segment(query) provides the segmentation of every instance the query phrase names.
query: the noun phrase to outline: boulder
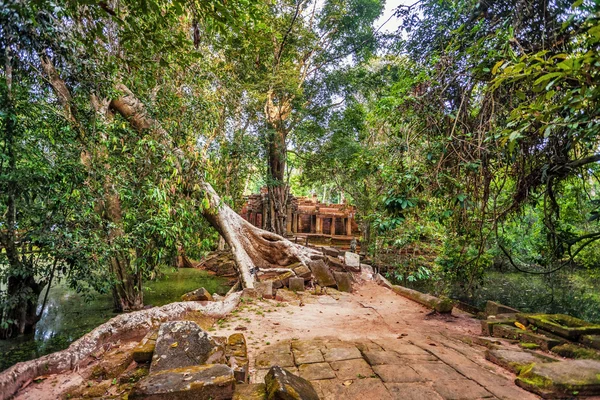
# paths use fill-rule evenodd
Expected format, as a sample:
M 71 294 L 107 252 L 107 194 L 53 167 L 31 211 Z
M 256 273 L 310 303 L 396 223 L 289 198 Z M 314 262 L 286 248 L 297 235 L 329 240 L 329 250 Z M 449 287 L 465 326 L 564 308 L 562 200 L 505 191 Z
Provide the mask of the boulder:
M 333 247 L 322 247 L 321 249 L 324 255 L 328 256 L 337 257 L 339 254 L 340 252 L 341 251 Z
M 225 364 L 225 351 L 224 346 L 220 345 L 194 322 L 190 321 L 174 321 L 164 323 L 160 326 L 150 369 L 151 374 L 161 371 L 203 364 Z
M 311 383 L 305 379 L 301 378 L 278 366 L 275 366 L 270 369 L 265 378 L 266 391 L 268 400 L 319 400 L 317 393 Z
M 333 272 L 334 277 L 336 281 L 338 290 L 342 292 L 346 292 L 351 293 L 353 289 L 352 290 L 353 281 L 351 273 L 345 272 Z
M 185 367 L 162 371 L 146 376 L 135 385 L 127 398 L 131 399 L 160 400 L 185 400 L 189 399 L 208 400 L 224 400 L 233 398 L 235 383 L 233 371 L 227 365 L 217 364 L 210 364 Z
M 133 359 L 138 363 L 148 363 L 152 361 L 152 358 L 156 344 L 156 340 L 158 336 L 158 329 L 153 329 L 147 333 L 137 346 L 133 349 Z
M 309 267 L 316 281 L 320 286 L 327 287 L 332 287 L 336 286 L 336 282 L 334 277 L 330 270 L 323 260 L 314 260 L 309 263 Z
M 338 258 L 330 256 L 327 256 L 326 261 L 330 269 L 340 271 L 345 271 L 346 267 L 344 263 Z
M 181 300 L 184 301 L 213 301 L 213 298 L 211 294 L 204 288 L 200 288 L 193 291 L 187 293 L 181 296 Z
M 300 291 L 304 291 L 304 278 L 298 277 L 294 277 L 296 278 L 290 278 L 289 281 L 289 289 L 292 291 L 296 292 Z
M 274 297 L 273 292 L 273 282 L 271 281 L 265 281 L 261 282 L 255 282 L 254 287 L 256 291 L 259 298 L 271 299 Z

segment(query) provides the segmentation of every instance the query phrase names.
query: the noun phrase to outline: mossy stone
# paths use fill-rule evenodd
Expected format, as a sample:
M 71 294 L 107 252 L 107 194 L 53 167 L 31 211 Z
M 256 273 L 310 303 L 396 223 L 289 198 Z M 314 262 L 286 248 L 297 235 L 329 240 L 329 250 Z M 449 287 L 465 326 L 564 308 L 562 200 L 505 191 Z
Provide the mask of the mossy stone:
M 574 344 L 570 343 L 566 343 L 552 348 L 552 352 L 566 358 L 581 359 L 587 359 L 600 360 L 600 352 L 590 349 Z

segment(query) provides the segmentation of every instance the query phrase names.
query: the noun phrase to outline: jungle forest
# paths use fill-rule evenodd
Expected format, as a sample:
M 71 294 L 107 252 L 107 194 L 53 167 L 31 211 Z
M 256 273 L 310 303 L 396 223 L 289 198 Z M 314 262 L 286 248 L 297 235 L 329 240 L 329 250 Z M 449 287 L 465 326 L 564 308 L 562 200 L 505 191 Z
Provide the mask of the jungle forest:
M 224 307 L 235 297 L 241 304 L 286 301 L 284 293 L 326 294 L 337 301 L 361 293 L 364 274 L 373 277 L 377 290 L 405 291 L 452 304 L 480 319 L 490 301 L 506 306 L 515 331 L 530 332 L 535 321 L 527 315 L 566 315 L 596 327 L 600 319 L 600 5 L 592 0 L 404 0 L 235 0 L 0 0 L 0 371 L 57 351 L 74 353 L 72 343 L 114 320 L 135 320 L 183 302 L 181 296 L 200 287 Z M 394 392 L 359 345 L 373 373 L 359 373 Z M 227 329 L 236 311 L 213 318 L 211 330 Z M 590 352 L 600 361 L 600 329 L 589 334 Z M 152 398 L 141 385 L 134 388 L 128 398 Z M 353 388 L 322 352 L 347 391 Z M 327 398 L 325 386 L 314 384 L 318 398 Z M 249 331 L 245 333 L 252 366 L 254 355 Z M 301 297 L 299 304 L 308 314 L 311 300 Z M 69 398 L 94 396 L 72 392 Z M 344 290 L 346 277 L 355 289 Z M 79 346 L 78 360 L 88 355 Z

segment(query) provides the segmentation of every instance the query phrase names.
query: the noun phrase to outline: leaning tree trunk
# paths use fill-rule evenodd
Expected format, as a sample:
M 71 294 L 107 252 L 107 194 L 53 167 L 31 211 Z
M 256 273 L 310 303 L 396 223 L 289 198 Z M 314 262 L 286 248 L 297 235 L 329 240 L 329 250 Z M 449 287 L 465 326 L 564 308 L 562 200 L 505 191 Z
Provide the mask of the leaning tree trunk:
M 286 231 L 287 208 L 288 194 L 289 189 L 285 182 L 286 150 L 286 132 L 282 129 L 277 129 L 273 134 L 270 142 L 268 155 L 269 159 L 268 180 L 268 188 L 269 208 L 268 229 L 280 235 L 285 235 Z
M 276 268 L 284 268 L 292 264 L 300 262 L 306 266 L 311 260 L 323 258 L 322 253 L 312 249 L 294 243 L 277 234 L 257 228 L 245 220 L 223 202 L 209 183 L 203 181 L 202 186 L 211 207 L 203 211 L 203 215 L 220 234 L 230 246 L 237 265 L 243 287 L 253 288 L 256 274 L 260 271 Z

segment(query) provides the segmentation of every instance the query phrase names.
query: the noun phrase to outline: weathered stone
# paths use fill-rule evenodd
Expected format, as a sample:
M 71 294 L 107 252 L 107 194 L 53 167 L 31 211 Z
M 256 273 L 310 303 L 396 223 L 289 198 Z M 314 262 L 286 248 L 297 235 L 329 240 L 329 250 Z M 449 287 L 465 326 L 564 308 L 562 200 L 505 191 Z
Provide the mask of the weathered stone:
M 227 339 L 226 352 L 226 356 L 228 364 L 234 372 L 234 376 L 238 383 L 248 383 L 249 361 L 247 351 L 247 347 L 245 338 L 243 334 L 237 333 L 232 335 Z
M 275 299 L 278 301 L 283 302 L 287 302 L 295 305 L 299 305 L 300 304 L 301 294 L 296 293 L 290 290 L 282 288 L 277 290 L 275 295 Z
M 334 347 L 336 348 L 324 349 L 323 353 L 325 361 L 329 362 L 345 360 L 362 358 L 360 351 L 355 347 Z
M 411 368 L 405 365 L 374 365 L 373 368 L 374 372 L 381 378 L 384 383 L 396 383 L 417 382 L 421 382 L 426 380 L 418 374 Z
M 367 264 L 361 263 L 360 266 L 361 272 L 364 274 L 366 274 L 372 277 L 374 275 L 374 271 L 372 266 Z
M 335 373 L 329 364 L 330 363 L 322 362 L 321 363 L 301 364 L 298 368 L 299 372 L 299 376 L 309 381 L 327 379 L 333 379 L 337 377 Z
M 520 311 L 516 309 L 506 306 L 496 302 L 491 301 L 487 301 L 485 311 L 487 316 L 494 315 L 512 313 L 520 313 Z
M 359 359 L 353 359 L 340 361 L 336 361 L 329 363 L 334 371 L 338 379 L 344 380 L 353 379 L 362 379 L 370 377 L 374 374 L 373 370 L 365 360 L 361 358 Z
M 350 400 L 354 399 L 367 400 L 392 400 L 392 397 L 380 379 L 374 378 L 366 378 L 364 379 L 354 379 L 350 381 L 344 382 L 337 380 L 326 380 L 312 381 L 316 389 L 320 391 L 323 400 Z M 400 397 L 399 399 L 405 400 Z
M 474 399 L 489 398 L 493 397 L 491 393 L 475 382 L 471 380 L 463 378 L 461 380 L 452 382 L 452 384 L 448 384 L 448 382 L 441 380 L 434 381 L 433 388 L 446 400 Z
M 430 381 L 436 381 L 440 380 L 447 381 L 457 381 L 465 378 L 453 368 L 445 364 L 441 363 L 418 363 L 410 366 L 424 379 Z
M 443 400 L 443 398 L 429 386 L 423 383 L 386 383 L 385 386 L 393 397 L 398 400 Z
M 322 247 L 321 249 L 324 255 L 335 257 L 339 256 L 340 250 L 337 249 L 332 247 Z
M 304 278 L 290 278 L 289 281 L 289 289 L 294 292 L 303 291 L 304 291 Z
M 408 343 L 400 339 L 377 339 L 373 341 L 388 351 L 394 351 L 402 356 L 407 355 L 421 355 L 430 356 L 431 354 L 419 347 Z
M 382 286 L 389 289 L 392 289 L 394 285 L 393 285 L 384 277 L 381 274 L 377 273 L 374 278 L 374 279 L 378 285 Z
M 123 384 L 134 383 L 138 381 L 149 374 L 149 365 L 145 364 L 136 367 L 136 368 L 128 370 L 119 376 L 119 383 Z
M 294 357 L 296 364 L 302 364 L 317 363 L 324 362 L 324 358 L 319 348 L 315 346 L 305 346 L 298 348 L 293 347 L 293 351 Z
M 567 360 L 565 361 L 550 363 L 535 363 L 522 370 L 519 376 L 515 381 L 517 385 L 540 395 L 546 398 L 552 397 L 557 398 L 570 398 L 573 396 L 592 396 L 600 394 L 600 361 L 590 360 Z
M 503 320 L 505 319 L 499 320 L 493 319 L 491 320 L 481 320 L 482 334 L 483 335 L 488 336 L 492 336 L 493 334 L 493 327 L 496 325 L 502 324 L 507 325 L 514 326 L 514 324 L 515 320 Z
M 274 366 L 289 367 L 295 367 L 294 360 L 289 344 L 285 345 L 277 345 L 269 347 L 261 353 L 256 356 L 256 361 L 255 361 L 257 369 L 266 369 Z
M 343 272 L 333 272 L 334 277 L 336 281 L 338 290 L 342 292 L 346 292 L 350 293 L 353 291 L 352 287 L 353 285 L 352 281 L 353 281 L 351 273 Z
M 344 261 L 346 266 L 348 267 L 357 268 L 359 272 L 360 270 L 360 258 L 359 254 L 358 254 L 348 251 L 344 253 Z
M 551 349 L 556 346 L 561 344 L 561 341 L 556 339 L 541 335 L 529 332 L 530 331 L 526 331 L 521 335 L 521 340 L 524 342 L 537 344 L 541 350 L 547 351 Z
M 123 373 L 132 362 L 133 358 L 131 351 L 124 351 L 118 348 L 116 348 L 103 355 L 102 360 L 91 369 L 91 377 L 95 379 L 111 379 L 116 377 Z
M 161 371 L 151 374 L 138 382 L 129 395 L 128 399 L 165 400 L 186 400 L 190 399 L 209 400 L 224 400 L 232 398 L 235 385 L 235 379 L 232 371 L 228 366 L 219 364 L 210 364 L 206 365 L 199 365 Z
M 577 318 L 562 314 L 518 314 L 516 318 L 520 321 L 524 321 L 537 327 L 565 338 L 576 341 L 583 335 L 587 335 L 600 334 L 600 324 L 593 324 Z
M 258 292 L 257 292 L 255 288 L 244 288 L 242 291 L 242 298 L 249 299 L 255 299 L 259 298 Z
M 267 397 L 268 400 L 320 400 L 314 388 L 310 382 L 298 376 L 294 375 L 288 371 L 278 366 L 275 366 L 270 369 L 265 378 Z
M 175 321 L 163 323 L 160 327 L 151 366 L 151 373 L 167 370 L 203 364 L 221 363 L 225 363 L 225 350 L 223 346 L 218 344 L 203 330 L 195 323 L 191 321 Z
M 406 360 L 400 357 L 399 355 L 392 351 L 364 351 L 363 355 L 365 359 L 371 366 L 387 364 L 388 365 L 402 365 L 406 364 Z
M 341 257 L 342 256 L 335 257 L 327 256 L 327 266 L 332 270 L 340 271 L 344 271 L 346 270 L 346 266 L 345 265 L 339 257 Z
M 585 335 L 580 338 L 580 341 L 584 344 L 588 346 L 596 349 L 600 349 L 600 335 Z
M 566 358 L 581 359 L 587 359 L 600 360 L 600 352 L 592 349 L 586 348 L 576 344 L 570 343 L 564 343 L 566 344 L 559 345 L 552 348 L 552 352 Z
M 523 369 L 534 363 L 549 363 L 557 361 L 555 359 L 531 352 L 517 350 L 498 349 L 494 350 L 486 350 L 486 359 L 511 371 L 518 374 Z
M 264 383 L 258 383 L 256 384 L 240 384 L 236 385 L 232 400 L 266 400 L 266 387 Z
M 316 281 L 320 285 L 325 287 L 332 286 L 330 287 L 336 286 L 336 282 L 331 272 L 325 263 L 321 260 L 315 260 L 310 262 L 308 266 L 309 266 Z
M 411 289 L 407 288 L 401 286 L 393 285 L 392 290 L 397 293 L 421 304 L 440 313 L 451 313 L 453 306 L 453 304 L 451 300 L 447 298 L 440 298 Z
M 257 281 L 259 282 L 255 282 L 254 287 L 256 291 L 259 298 L 271 299 L 274 297 L 273 290 L 273 282 L 271 281 L 261 281 L 263 282 Z
M 187 293 L 181 296 L 181 300 L 184 301 L 213 301 L 213 298 L 211 294 L 204 288 L 200 288 L 193 291 Z
M 514 340 L 522 340 L 522 336 L 527 332 L 515 326 L 511 326 L 502 324 L 497 324 L 493 326 L 493 337 L 504 338 Z
M 306 281 L 312 279 L 312 275 L 311 271 L 306 265 L 302 264 L 293 270 L 297 277 L 301 277 L 302 278 Z
M 155 329 L 148 332 L 140 342 L 133 350 L 133 359 L 138 363 L 147 363 L 151 362 L 155 347 L 158 334 L 158 329 Z

